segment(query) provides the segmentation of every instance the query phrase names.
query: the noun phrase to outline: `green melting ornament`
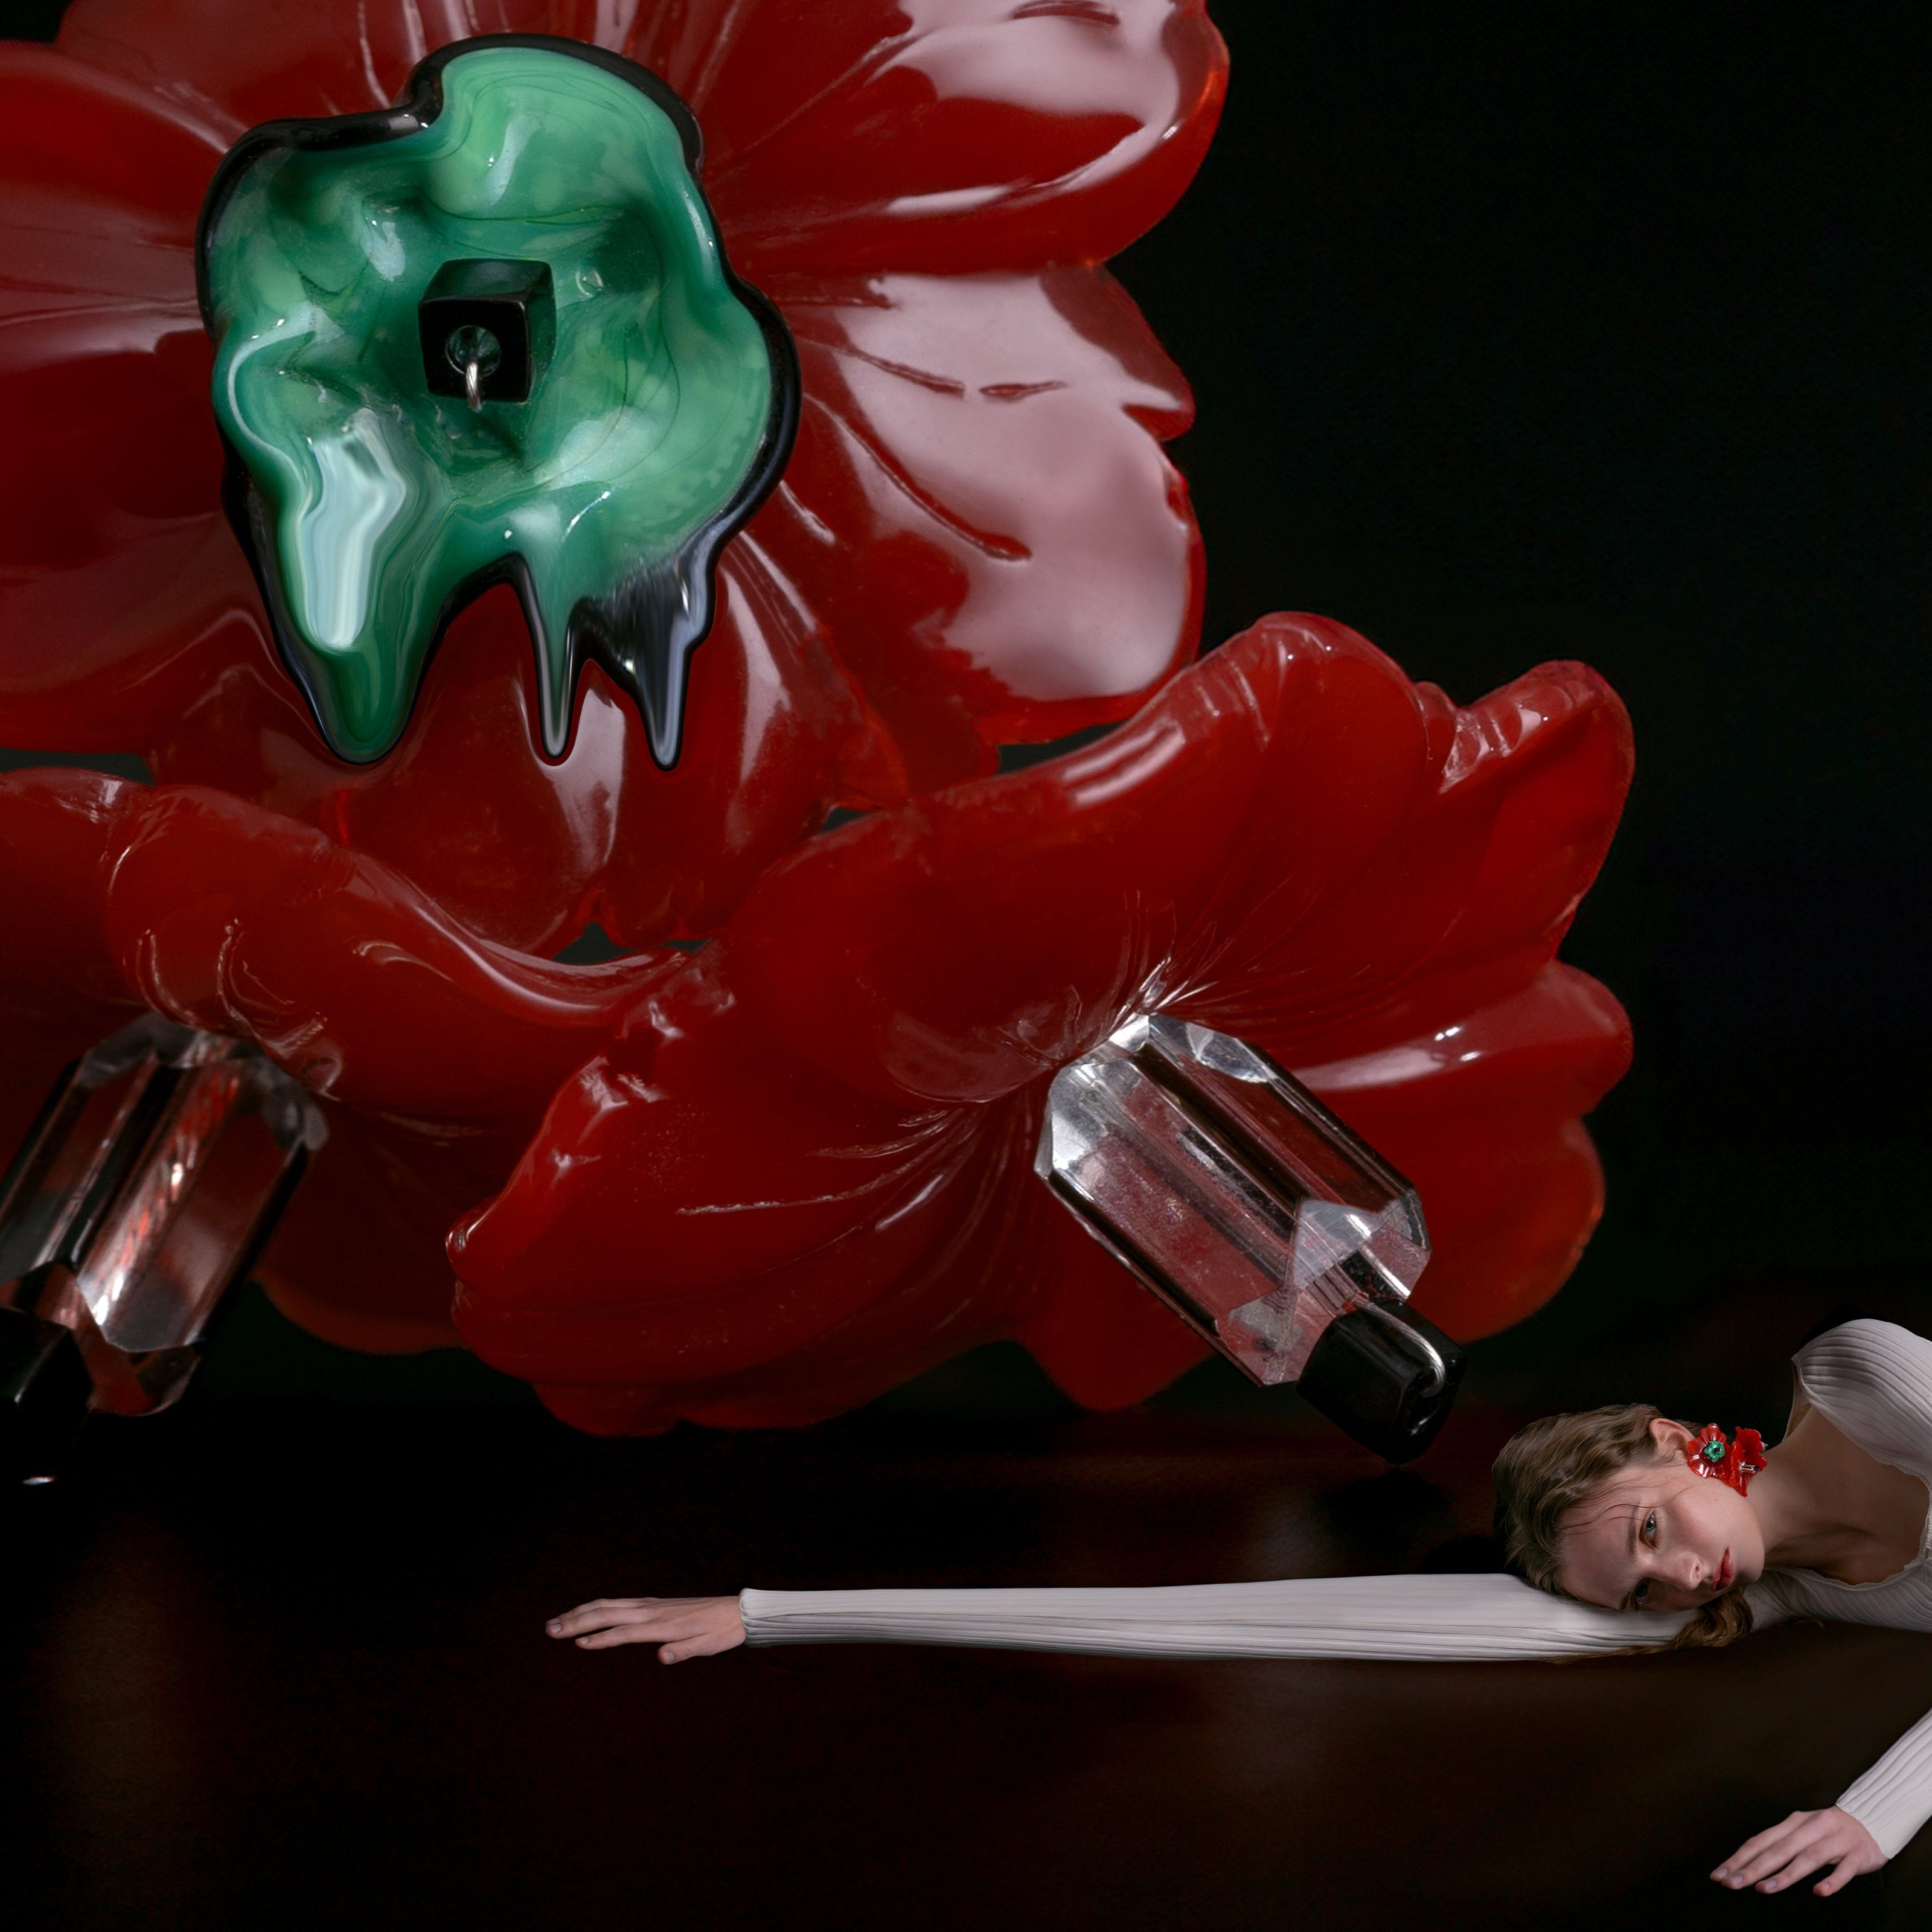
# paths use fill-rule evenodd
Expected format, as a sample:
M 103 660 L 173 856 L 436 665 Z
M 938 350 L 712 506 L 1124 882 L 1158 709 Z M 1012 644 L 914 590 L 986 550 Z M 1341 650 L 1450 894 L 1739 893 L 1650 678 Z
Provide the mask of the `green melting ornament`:
M 778 479 L 796 428 L 798 382 L 795 352 L 774 308 L 730 272 L 698 184 L 701 150 L 692 117 L 663 82 L 628 62 L 572 41 L 503 35 L 442 48 L 417 68 L 398 106 L 382 112 L 268 124 L 242 138 L 218 170 L 202 211 L 198 254 L 202 314 L 216 346 L 213 404 L 230 454 L 227 505 L 261 586 L 278 646 L 335 754 L 356 763 L 380 758 L 402 735 L 430 653 L 452 616 L 490 584 L 508 580 L 520 596 L 536 651 L 543 752 L 560 759 L 568 748 L 580 668 L 595 658 L 638 702 L 656 762 L 676 760 L 688 657 L 710 626 L 716 556 Z

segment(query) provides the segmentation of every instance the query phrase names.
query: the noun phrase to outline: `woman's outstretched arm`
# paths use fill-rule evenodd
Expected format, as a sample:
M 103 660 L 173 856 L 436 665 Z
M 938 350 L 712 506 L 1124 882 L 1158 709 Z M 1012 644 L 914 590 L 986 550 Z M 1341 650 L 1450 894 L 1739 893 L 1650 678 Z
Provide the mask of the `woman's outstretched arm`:
M 1495 1660 L 1583 1657 L 1668 1642 L 1683 1620 L 1681 1614 L 1616 1612 L 1557 1598 L 1504 1575 L 1374 1576 L 1162 1588 L 1069 1588 L 771 1592 L 748 1588 L 736 1598 L 597 1600 L 552 1622 L 550 1632 L 590 1648 L 650 1642 L 666 1663 L 750 1644 L 890 1642 L 1188 1657 Z

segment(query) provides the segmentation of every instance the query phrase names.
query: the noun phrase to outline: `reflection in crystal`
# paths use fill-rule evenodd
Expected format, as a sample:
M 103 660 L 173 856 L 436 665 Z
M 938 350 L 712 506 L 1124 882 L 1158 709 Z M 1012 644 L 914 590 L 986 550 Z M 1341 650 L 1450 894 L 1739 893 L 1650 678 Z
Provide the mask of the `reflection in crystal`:
M 1414 1190 L 1291 1076 L 1241 1040 L 1159 1014 L 1137 1018 L 1054 1078 L 1036 1168 L 1102 1243 L 1256 1382 L 1272 1385 L 1297 1380 L 1330 1322 L 1373 1300 L 1406 1298 L 1427 1263 L 1429 1238 Z
M 225 1294 L 244 1276 L 325 1129 L 317 1102 L 284 1072 L 244 1042 L 147 1016 L 101 1043 L 64 1075 L 0 1185 L 0 1304 L 16 1368 L 3 1391 L 8 1456 L 27 1474 L 42 1473 L 48 1433 L 62 1434 L 86 1407 L 139 1414 L 166 1407 L 178 1396 L 198 1360 L 196 1347 Z M 86 1375 L 68 1372 L 77 1354 Z

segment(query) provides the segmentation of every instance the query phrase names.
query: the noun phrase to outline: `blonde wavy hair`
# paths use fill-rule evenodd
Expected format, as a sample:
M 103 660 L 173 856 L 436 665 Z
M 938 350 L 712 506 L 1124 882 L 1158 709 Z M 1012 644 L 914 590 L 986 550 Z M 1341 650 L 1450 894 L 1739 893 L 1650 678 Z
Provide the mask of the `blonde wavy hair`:
M 1508 1442 L 1492 1466 L 1497 1495 L 1496 1530 L 1507 1568 L 1534 1586 L 1558 1596 L 1572 1597 L 1562 1582 L 1562 1538 L 1568 1520 L 1599 1484 L 1637 1462 L 1670 1460 L 1658 1455 L 1649 1429 L 1662 1412 L 1652 1405 L 1618 1405 L 1549 1417 L 1527 1425 Z M 1734 1588 L 1692 1612 L 1676 1634 L 1658 1643 L 1633 1645 L 1632 1651 L 1652 1652 L 1728 1645 L 1750 1632 L 1754 1616 L 1741 1588 Z

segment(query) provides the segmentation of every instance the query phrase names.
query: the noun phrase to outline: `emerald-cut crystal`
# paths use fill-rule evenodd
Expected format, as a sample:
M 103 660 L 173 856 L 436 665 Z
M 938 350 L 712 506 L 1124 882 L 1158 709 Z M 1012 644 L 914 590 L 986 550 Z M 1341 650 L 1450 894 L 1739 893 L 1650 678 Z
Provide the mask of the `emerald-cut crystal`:
M 453 612 L 492 582 L 511 581 L 521 596 L 537 652 L 542 746 L 554 758 L 568 748 L 578 670 L 593 656 L 637 698 L 658 764 L 676 758 L 686 659 L 710 625 L 712 561 L 783 466 L 796 416 L 795 358 L 776 311 L 730 274 L 697 182 L 696 129 L 669 90 L 630 64 L 572 43 L 502 36 L 444 49 L 418 69 L 401 106 L 384 113 L 269 125 L 242 138 L 215 178 L 202 218 L 202 305 L 217 348 L 214 407 L 239 470 L 231 496 L 286 658 L 337 754 L 359 762 L 382 757 L 403 732 L 428 656 Z M 488 302 L 492 275 L 536 314 L 453 312 L 436 338 L 478 350 L 442 370 L 424 344 L 442 314 L 424 301 L 474 284 Z
M 1451 1340 L 1406 1305 L 1430 1257 L 1421 1204 L 1412 1186 L 1287 1072 L 1248 1042 L 1164 1013 L 1138 1016 L 1052 1080 L 1036 1154 L 1036 1172 L 1097 1241 L 1246 1376 L 1265 1387 L 1294 1382 L 1306 1399 L 1378 1454 L 1400 1462 L 1422 1454 L 1449 1413 L 1463 1362 Z

